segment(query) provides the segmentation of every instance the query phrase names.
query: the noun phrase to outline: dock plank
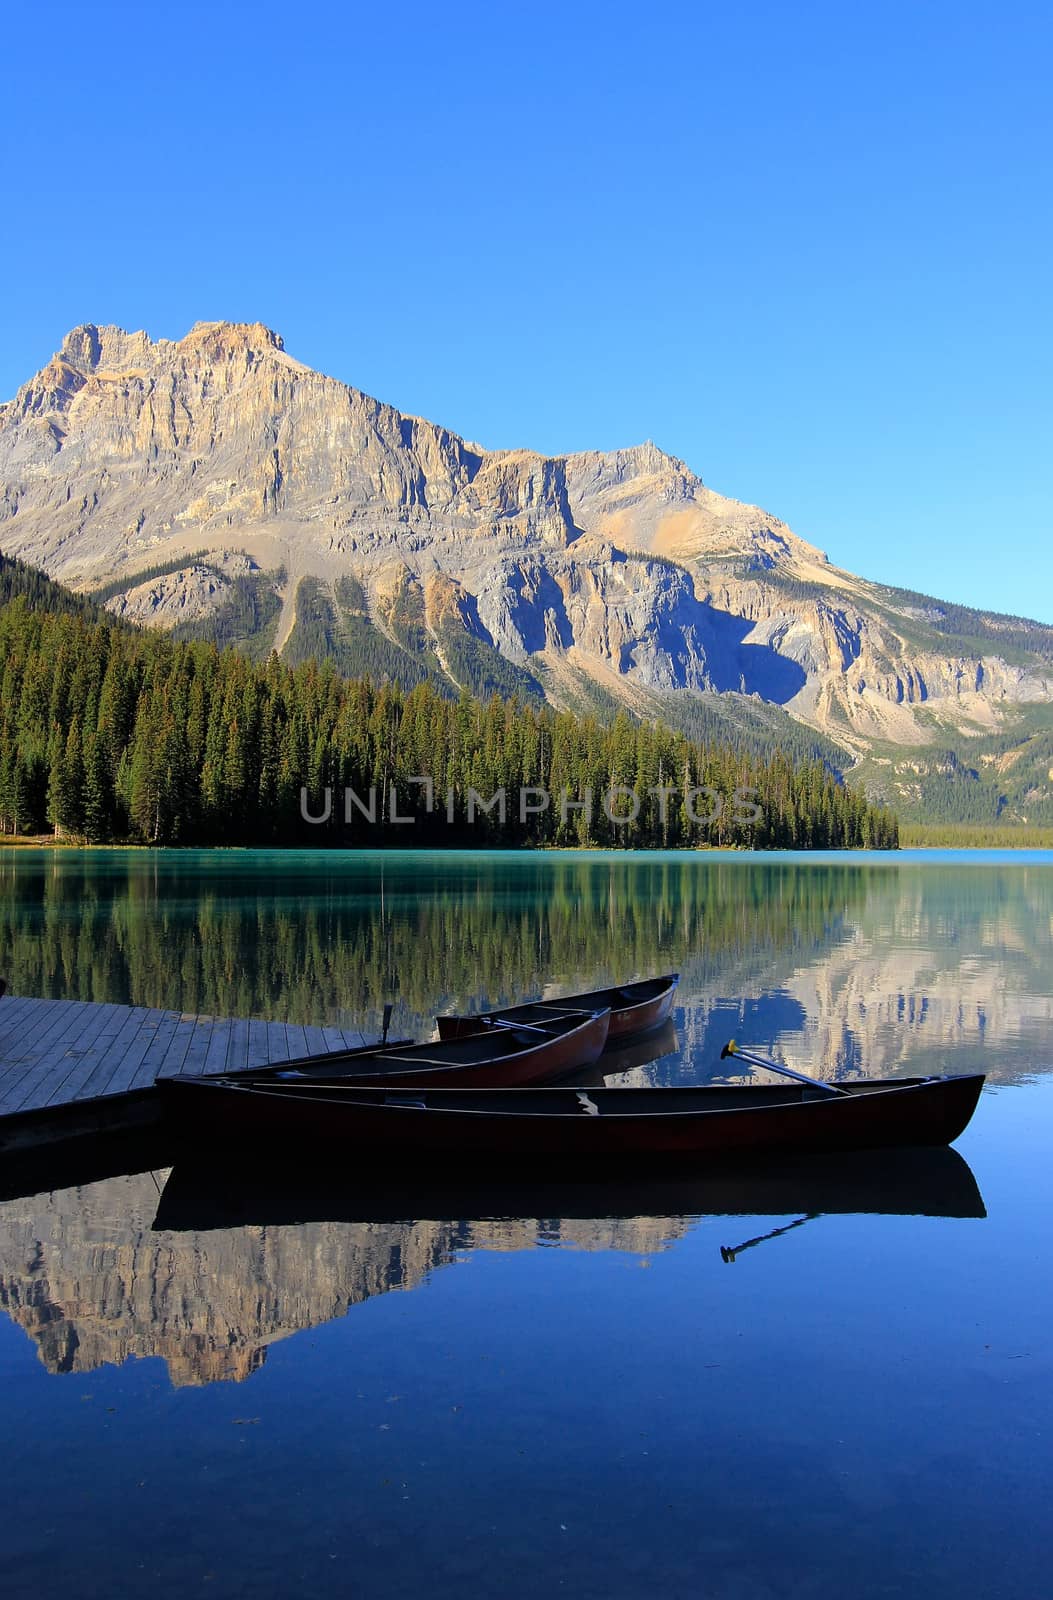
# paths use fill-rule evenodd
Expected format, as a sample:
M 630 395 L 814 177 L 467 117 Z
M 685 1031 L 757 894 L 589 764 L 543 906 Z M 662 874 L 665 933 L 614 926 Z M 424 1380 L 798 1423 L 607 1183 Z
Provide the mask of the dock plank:
M 0 1084 L 0 1118 L 15 1111 L 22 1097 L 21 1092 L 21 1086 L 28 1069 L 20 1066 L 11 1070 Z
M 176 1022 L 172 1038 L 158 1070 L 157 1077 L 166 1077 L 182 1072 L 185 1060 L 194 1037 L 197 1024 L 197 1018 L 176 1013 Z
M 106 1086 L 106 1094 L 126 1093 L 135 1086 L 135 1080 L 146 1054 L 154 1042 L 165 1014 L 162 1010 L 150 1008 L 143 1017 L 140 1028 L 130 1042 L 120 1063 Z
M 268 1025 L 264 1019 L 254 1018 L 249 1020 L 249 1043 L 247 1065 L 253 1067 L 263 1066 L 269 1064 L 269 1046 Z
M 249 1045 L 250 1023 L 248 1019 L 234 1019 L 231 1025 L 228 1048 L 223 1070 L 240 1071 L 249 1065 Z
M 136 1070 L 130 1087 L 135 1089 L 148 1087 L 155 1082 L 179 1024 L 179 1013 L 167 1011 L 162 1013 L 141 1063 Z
M 83 1002 L 52 1002 L 53 1008 L 45 1017 L 43 1029 L 29 1038 L 28 1046 L 19 1064 L 25 1068 L 16 1093 L 7 1090 L 4 1096 L 4 1111 L 28 1110 L 48 1103 L 53 1093 L 59 1089 L 76 1064 L 76 1058 L 68 1056 L 67 1051 L 82 1037 L 90 1019 L 90 1004 Z
M 213 1031 L 217 1020 L 212 1017 L 200 1017 L 197 1021 L 181 1070 L 185 1074 L 199 1076 L 204 1072 L 205 1062 Z
M 24 1017 L 29 1013 L 32 1003 L 21 997 L 5 997 L 0 1002 L 0 1059 L 2 1059 L 5 1045 L 9 1039 L 17 1037 Z
M 288 1058 L 301 1057 L 310 1053 L 312 1048 L 308 1045 L 305 1027 L 286 1023 L 286 1033 L 288 1052 Z
M 97 1007 L 98 1015 L 90 1018 L 84 1023 L 75 1043 L 67 1046 L 63 1059 L 68 1062 L 68 1072 L 60 1077 L 56 1068 L 56 1081 L 48 1102 L 58 1104 L 79 1097 L 82 1090 L 86 1089 L 104 1062 L 113 1032 L 112 1028 L 107 1032 L 107 1025 L 115 1020 L 110 1014 L 120 1008 L 104 1005 Z
M 268 1064 L 279 1064 L 290 1059 L 294 1052 L 289 1047 L 286 1024 L 277 1022 L 269 1022 L 267 1026 Z
M 12 1064 L 24 1058 L 27 1051 L 33 1047 L 34 1040 L 43 1036 L 58 1017 L 58 1007 L 69 1003 L 40 999 L 33 1008 L 23 1008 L 21 1026 L 5 1037 L 5 1063 Z
M 110 1084 L 115 1074 L 119 1071 L 127 1053 L 140 1033 L 147 1014 L 147 1007 L 124 1007 L 114 1022 L 107 1051 L 100 1060 L 90 1082 L 92 1093 L 96 1095 L 104 1095 L 110 1092 Z
M 205 1054 L 202 1071 L 206 1075 L 220 1073 L 225 1067 L 230 1046 L 232 1023 L 224 1020 L 217 1020 L 214 1025 Z
M 7 1053 L 6 1059 L 13 1063 L 40 1062 L 51 1048 L 52 1041 L 60 1036 L 76 1013 L 77 1002 L 45 1001 L 41 1005 L 45 1008 L 41 1013 L 38 1027 L 24 1030 L 21 1038 L 13 1042 Z

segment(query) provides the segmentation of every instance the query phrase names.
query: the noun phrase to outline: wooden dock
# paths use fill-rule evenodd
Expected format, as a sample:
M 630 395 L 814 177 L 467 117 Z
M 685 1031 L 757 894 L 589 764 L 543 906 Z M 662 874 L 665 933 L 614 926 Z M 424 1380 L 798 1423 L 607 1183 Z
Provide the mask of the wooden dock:
M 158 1077 L 179 1073 L 209 1073 L 278 1063 L 304 1054 L 357 1047 L 364 1041 L 358 1031 L 295 1025 L 258 1019 L 232 1019 L 132 1006 L 6 996 L 0 999 L 0 1152 L 35 1147 L 57 1140 L 149 1122 L 154 1114 L 153 1087 Z

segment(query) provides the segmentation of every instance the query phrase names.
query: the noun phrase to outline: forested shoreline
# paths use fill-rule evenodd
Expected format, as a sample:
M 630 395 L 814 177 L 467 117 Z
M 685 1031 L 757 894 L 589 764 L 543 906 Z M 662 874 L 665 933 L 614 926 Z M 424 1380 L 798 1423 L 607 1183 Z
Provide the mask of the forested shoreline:
M 725 745 L 703 746 L 658 724 L 636 723 L 621 713 L 609 725 L 532 702 L 448 698 L 426 682 L 407 691 L 365 678 L 350 681 L 312 660 L 293 667 L 275 657 L 257 665 L 235 650 L 129 628 L 16 562 L 0 559 L 0 836 L 48 831 L 94 843 L 513 847 L 532 846 L 814 848 L 896 848 L 897 819 L 836 779 L 819 760 L 796 764 L 779 753 L 765 760 Z M 639 797 L 639 813 L 630 825 L 611 821 L 602 799 L 617 789 Z M 542 810 L 537 793 L 522 811 L 524 788 L 552 797 Z M 624 794 L 609 810 L 631 811 L 636 802 Z M 484 809 L 499 790 L 507 804 Z
M 1018 824 L 920 823 L 911 821 L 900 824 L 900 843 L 903 848 L 936 849 L 983 849 L 1044 850 L 1053 849 L 1053 828 Z

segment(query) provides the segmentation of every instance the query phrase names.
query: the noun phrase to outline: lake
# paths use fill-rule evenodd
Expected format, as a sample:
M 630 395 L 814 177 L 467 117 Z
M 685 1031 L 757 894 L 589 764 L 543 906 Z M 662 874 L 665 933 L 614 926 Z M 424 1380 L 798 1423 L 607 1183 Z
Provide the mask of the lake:
M 1053 1540 L 1043 1508 L 1053 1455 L 1050 1253 L 1053 1200 L 1053 854 L 921 852 L 880 855 L 474 854 L 82 851 L 0 850 L 0 970 L 15 992 L 377 1029 L 384 1002 L 394 1002 L 396 1032 L 427 1033 L 434 1011 L 584 989 L 672 969 L 682 973 L 672 1030 L 620 1062 L 621 1081 L 667 1084 L 721 1076 L 720 1047 L 731 1035 L 802 1070 L 842 1078 L 985 1070 L 989 1087 L 956 1151 L 802 1162 L 746 1177 L 590 1182 L 560 1173 L 484 1188 L 459 1172 L 439 1186 L 394 1169 L 382 1187 L 325 1163 L 290 1184 L 265 1160 L 174 1162 L 162 1138 L 115 1172 L 55 1167 L 31 1194 L 0 1180 L 0 1384 L 6 1471 L 0 1514 L 6 1595 L 287 1596 L 655 1597 L 1032 1596 L 1046 1591 Z

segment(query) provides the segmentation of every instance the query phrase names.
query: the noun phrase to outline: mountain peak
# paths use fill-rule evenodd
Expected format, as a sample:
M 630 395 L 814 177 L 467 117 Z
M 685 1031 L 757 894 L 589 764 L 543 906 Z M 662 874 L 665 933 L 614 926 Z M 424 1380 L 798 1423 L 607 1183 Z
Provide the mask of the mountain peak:
M 651 439 L 646 439 L 642 444 L 608 451 L 587 451 L 571 453 L 567 458 L 569 465 L 579 472 L 590 472 L 621 483 L 630 478 L 649 477 L 658 475 L 684 478 L 695 484 L 702 483 L 697 475 L 680 459 L 663 450 Z
M 657 445 L 653 439 L 648 438 L 642 444 L 632 447 L 624 453 L 637 459 L 641 468 L 656 471 L 671 471 L 689 474 L 695 476 L 681 459 L 674 456 Z
M 217 341 L 228 347 L 257 348 L 261 346 L 281 352 L 285 350 L 283 336 L 261 322 L 232 322 L 218 319 L 217 321 L 197 321 L 184 338 L 176 342 L 181 345 L 195 345 Z
M 214 321 L 197 321 L 187 334 L 176 340 L 152 340 L 144 330 L 129 332 L 117 325 L 86 323 L 73 328 L 65 337 L 55 359 L 65 363 L 86 374 L 103 369 L 131 367 L 155 359 L 162 350 L 196 351 L 210 346 L 227 354 L 242 351 L 260 352 L 270 350 L 284 354 L 284 341 L 281 335 L 261 322 Z
M 100 329 L 92 323 L 86 323 L 78 326 L 68 332 L 62 342 L 57 357 L 77 366 L 93 370 L 98 363 L 101 352 L 101 340 Z M 123 336 L 123 330 L 116 328 L 108 328 L 105 332 Z
M 83 374 L 93 373 L 102 368 L 124 368 L 142 364 L 154 348 L 153 342 L 143 329 L 130 333 L 116 325 L 100 325 L 86 323 L 73 328 L 65 337 L 55 359 L 67 364 Z

